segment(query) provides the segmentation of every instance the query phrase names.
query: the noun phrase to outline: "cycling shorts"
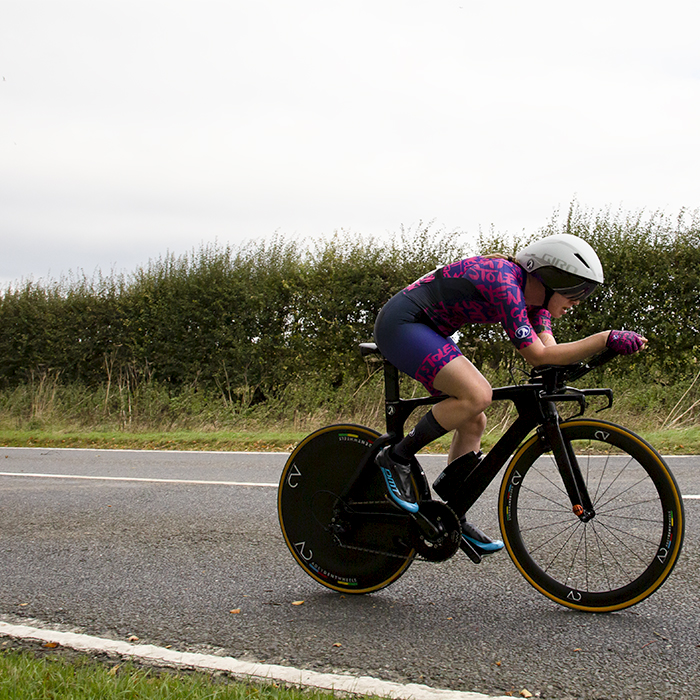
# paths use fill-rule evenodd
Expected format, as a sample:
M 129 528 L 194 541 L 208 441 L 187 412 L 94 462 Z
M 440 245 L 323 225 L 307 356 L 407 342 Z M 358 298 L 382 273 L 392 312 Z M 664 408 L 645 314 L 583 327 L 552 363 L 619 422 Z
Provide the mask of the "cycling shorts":
M 434 327 L 425 313 L 418 305 L 401 291 L 389 300 L 380 312 L 375 322 L 374 333 L 375 342 L 386 359 L 401 371 L 422 383 L 433 396 L 442 393 L 434 388 L 433 382 L 440 369 L 462 354 L 454 341 L 450 338 L 440 334 Z

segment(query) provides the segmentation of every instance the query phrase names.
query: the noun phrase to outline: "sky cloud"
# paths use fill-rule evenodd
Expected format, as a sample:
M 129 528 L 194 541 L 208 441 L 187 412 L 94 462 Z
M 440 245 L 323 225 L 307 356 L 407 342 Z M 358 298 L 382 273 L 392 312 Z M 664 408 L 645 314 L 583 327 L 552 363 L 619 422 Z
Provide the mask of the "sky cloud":
M 282 1 L 142 0 L 8 0 L 0 27 L 0 226 L 4 252 L 0 262 L 0 284 L 81 270 L 130 270 L 168 252 L 185 253 L 205 242 L 234 243 L 270 236 L 315 237 L 341 230 L 382 236 L 423 221 L 473 234 L 492 225 L 502 232 L 534 232 L 575 198 L 584 206 L 674 211 L 699 207 L 700 46 L 695 37 L 700 8 L 689 0 L 657 6 L 595 0 L 579 6 L 553 1 L 483 3 L 469 0 Z

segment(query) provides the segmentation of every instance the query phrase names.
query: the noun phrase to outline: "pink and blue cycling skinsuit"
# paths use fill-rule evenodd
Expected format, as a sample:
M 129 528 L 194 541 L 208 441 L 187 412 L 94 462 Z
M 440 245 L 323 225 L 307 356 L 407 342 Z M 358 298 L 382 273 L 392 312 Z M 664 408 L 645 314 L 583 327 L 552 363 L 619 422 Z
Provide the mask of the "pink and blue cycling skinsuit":
M 544 308 L 525 305 L 524 294 L 527 273 L 517 263 L 498 258 L 472 257 L 449 264 L 421 278 L 394 296 L 381 310 L 376 320 L 374 332 L 376 342 L 383 355 L 400 370 L 420 381 L 433 395 L 440 394 L 433 388 L 433 382 L 439 370 L 462 353 L 450 336 L 466 324 L 500 323 L 517 349 L 522 349 L 532 344 L 536 335 L 543 332 L 551 333 L 551 316 Z

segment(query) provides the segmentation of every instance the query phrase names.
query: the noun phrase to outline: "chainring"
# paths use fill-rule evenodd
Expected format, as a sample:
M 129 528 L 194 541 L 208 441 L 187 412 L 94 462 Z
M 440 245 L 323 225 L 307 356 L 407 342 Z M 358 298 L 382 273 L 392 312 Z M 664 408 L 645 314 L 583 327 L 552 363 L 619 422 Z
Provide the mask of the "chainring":
M 418 555 L 429 561 L 443 561 L 452 557 L 459 550 L 461 538 L 461 528 L 458 517 L 446 504 L 440 501 L 426 500 L 420 502 L 419 512 L 412 516 L 409 530 L 411 545 L 416 551 Z

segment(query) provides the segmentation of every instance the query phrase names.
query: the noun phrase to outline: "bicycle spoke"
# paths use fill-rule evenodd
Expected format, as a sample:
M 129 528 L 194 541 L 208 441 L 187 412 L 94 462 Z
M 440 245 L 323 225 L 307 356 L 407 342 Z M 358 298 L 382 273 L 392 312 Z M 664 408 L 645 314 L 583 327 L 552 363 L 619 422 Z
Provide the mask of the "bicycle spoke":
M 628 551 L 632 552 L 633 551 L 628 545 L 619 535 L 623 535 L 628 538 L 632 538 L 637 541 L 655 548 L 658 546 L 658 542 L 634 533 L 629 531 L 607 525 L 604 521 L 598 521 L 598 526 L 605 529 L 611 536 L 617 539 L 622 546 L 628 548 Z
M 593 525 L 592 530 L 599 546 L 604 547 L 607 554 L 607 560 L 601 549 L 600 553 L 601 557 L 600 561 L 604 568 L 609 588 L 612 588 L 614 585 L 608 575 L 608 569 L 606 561 L 610 561 L 615 565 L 617 570 L 621 572 L 625 581 L 631 580 L 634 576 L 629 568 L 628 570 L 622 561 L 608 544 L 608 540 L 599 533 Z
M 610 482 L 602 493 L 596 492 L 595 502 L 597 502 L 605 496 L 605 495 L 617 481 L 633 460 L 631 457 L 628 462 L 622 467 Z M 614 457 L 611 453 L 607 453 L 606 460 L 599 480 L 598 489 L 603 482 L 608 470 L 613 468 L 609 461 Z
M 659 522 L 658 518 L 625 515 L 620 512 L 626 510 L 652 504 L 658 504 L 658 499 L 650 498 L 645 500 L 633 503 L 621 505 L 614 509 L 601 511 L 596 509 L 597 514 L 607 517 L 615 517 L 627 520 L 634 520 L 644 522 Z
M 521 487 L 521 491 L 525 491 L 537 496 L 543 500 L 554 505 L 559 509 L 570 512 L 571 508 L 567 500 L 566 504 L 562 504 L 561 501 L 558 501 L 551 497 L 544 495 L 540 491 L 536 491 L 523 485 L 523 487 Z M 548 513 L 552 511 L 548 509 Z M 565 491 L 564 494 L 566 496 Z
M 552 523 L 548 523 L 529 528 L 523 528 L 521 532 L 528 535 L 535 533 L 546 528 L 549 530 L 556 526 L 561 526 L 557 531 L 550 535 L 548 535 L 546 540 L 538 541 L 537 545 L 532 545 L 532 551 L 538 551 L 542 548 L 550 544 L 556 540 L 567 531 L 577 527 L 580 523 L 576 520 L 570 520 L 568 521 L 559 521 Z M 529 542 L 533 540 L 528 537 Z
M 605 507 L 609 503 L 620 498 L 642 484 L 647 481 L 648 477 L 644 474 L 636 483 L 632 484 L 622 491 L 618 493 L 611 497 L 600 505 L 601 508 Z
M 540 546 L 530 550 L 534 553 L 536 553 L 548 544 L 555 540 L 568 529 L 572 531 L 551 558 L 548 563 L 542 565 L 542 569 L 546 572 L 550 570 L 554 565 L 555 562 L 565 549 L 570 541 L 574 536 L 578 528 L 574 526 L 580 523 L 576 523 L 575 525 L 570 526 L 564 530 L 563 530 L 552 537 L 547 541 L 540 544 Z
M 577 561 L 578 553 L 581 547 L 581 543 L 585 541 L 585 536 L 586 530 L 585 525 L 581 530 L 581 535 L 571 556 L 571 561 L 569 565 L 568 571 L 564 579 L 564 583 L 567 584 L 572 580 L 575 567 Z M 587 570 L 585 566 L 584 569 Z
M 608 567 L 601 547 L 605 547 L 609 553 L 606 542 L 598 536 L 596 529 L 595 524 L 592 524 L 591 528 L 595 536 L 595 541 L 597 545 L 601 564 L 603 570 L 603 574 L 607 583 L 608 589 L 613 587 L 608 571 Z
M 568 499 L 568 495 L 563 487 L 562 483 L 560 478 L 551 478 L 546 474 L 535 466 L 533 466 L 532 469 L 533 471 L 544 479 L 557 490 Z M 553 466 L 556 470 L 556 463 L 553 457 L 549 454 L 550 464 L 546 465 L 551 469 Z

